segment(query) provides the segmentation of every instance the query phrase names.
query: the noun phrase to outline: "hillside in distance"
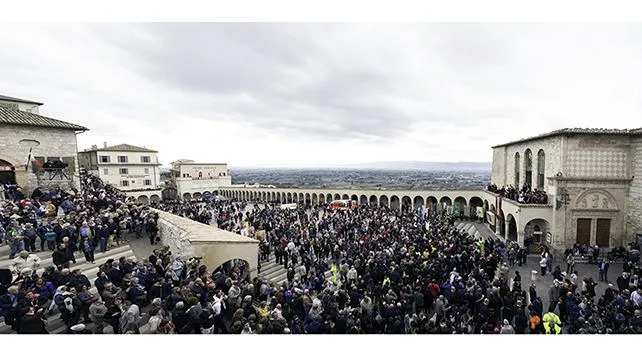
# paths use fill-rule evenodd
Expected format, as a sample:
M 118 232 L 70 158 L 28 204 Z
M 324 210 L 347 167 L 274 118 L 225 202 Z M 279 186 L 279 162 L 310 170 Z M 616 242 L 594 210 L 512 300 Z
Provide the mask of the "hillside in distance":
M 365 169 L 398 170 L 432 171 L 474 172 L 491 172 L 491 163 L 485 162 L 434 162 L 412 161 L 389 161 L 387 162 L 377 162 L 357 164 L 346 166 L 344 168 Z

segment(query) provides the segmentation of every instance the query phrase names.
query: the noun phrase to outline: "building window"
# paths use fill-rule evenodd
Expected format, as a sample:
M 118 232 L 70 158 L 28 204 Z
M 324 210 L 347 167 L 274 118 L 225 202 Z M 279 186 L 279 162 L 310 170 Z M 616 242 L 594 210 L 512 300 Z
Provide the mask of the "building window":
M 151 161 L 151 160 L 150 156 L 141 156 L 141 162 L 144 163 L 150 163 Z
M 145 168 L 144 171 L 145 174 L 149 174 L 149 168 Z
M 538 167 L 538 184 L 537 184 L 540 189 L 544 187 L 545 171 L 545 152 L 541 148 L 538 152 L 537 169 Z
M 144 181 L 144 185 L 146 186 L 150 186 L 152 185 L 151 180 L 147 180 L 149 179 L 145 180 Z
M 532 158 L 532 153 L 530 149 L 525 150 L 525 183 L 529 188 L 532 187 L 532 166 L 533 165 Z
M 128 161 L 128 156 L 118 156 L 118 162 L 121 163 L 127 163 Z
M 198 177 L 201 178 L 202 178 L 202 172 L 199 172 Z
M 103 175 L 109 175 L 109 171 L 108 170 L 110 169 L 106 168 L 103 168 Z
M 518 151 L 515 155 L 515 172 L 514 183 L 515 187 L 519 187 L 520 185 L 520 160 L 521 158 L 519 153 Z
M 100 156 L 100 162 L 103 163 L 109 163 L 110 161 L 110 157 L 108 156 Z
M 121 184 L 122 187 L 128 187 L 129 185 L 129 181 L 127 180 L 121 180 L 120 184 Z
M 128 168 L 120 168 L 119 170 L 119 174 L 124 175 L 128 174 Z

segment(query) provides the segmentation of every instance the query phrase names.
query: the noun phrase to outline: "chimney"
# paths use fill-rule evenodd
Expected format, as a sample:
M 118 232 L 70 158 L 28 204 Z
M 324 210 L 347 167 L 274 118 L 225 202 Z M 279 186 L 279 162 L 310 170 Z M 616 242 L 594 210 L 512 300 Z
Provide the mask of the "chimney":
M 105 149 L 107 146 L 107 142 L 104 142 L 103 145 Z

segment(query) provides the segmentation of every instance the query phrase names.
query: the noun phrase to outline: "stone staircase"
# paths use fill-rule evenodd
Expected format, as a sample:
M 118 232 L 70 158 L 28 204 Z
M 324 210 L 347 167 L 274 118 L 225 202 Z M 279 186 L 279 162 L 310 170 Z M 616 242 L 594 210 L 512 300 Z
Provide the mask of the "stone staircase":
M 460 231 L 467 232 L 470 236 L 476 238 L 474 239 L 478 239 L 483 236 L 481 234 L 474 224 L 470 222 L 463 221 L 456 224 L 456 228 Z
M 87 277 L 92 284 L 90 291 L 93 294 L 97 294 L 97 290 L 93 285 L 94 280 L 97 278 L 97 274 L 100 266 L 110 259 L 118 260 L 121 257 L 129 258 L 130 257 L 135 257 L 134 253 L 128 244 L 123 244 L 101 254 L 97 249 L 95 255 L 95 263 L 90 263 L 86 261 L 82 253 L 76 252 L 75 256 L 76 260 L 76 264 L 70 264 L 70 270 L 80 269 L 83 274 Z M 56 310 L 54 315 L 48 316 L 47 329 L 50 334 L 57 334 L 65 332 L 65 325 L 61 319 L 58 311 Z M 51 251 L 35 253 L 41 260 L 40 267 L 37 271 L 38 275 L 41 275 L 45 267 L 53 265 Z M 8 259 L 10 251 L 8 245 L 3 245 L 0 249 L 0 269 L 8 268 L 12 261 Z M 12 334 L 17 333 L 11 327 L 5 324 L 3 320 L 0 324 L 0 334 Z M 111 327 L 107 326 L 105 329 L 106 334 Z
M 267 262 L 262 262 L 261 272 L 258 275 L 259 278 L 264 279 L 272 283 L 276 286 L 280 286 L 287 281 L 287 271 L 282 264 L 276 264 L 276 259 L 273 253 L 271 253 Z M 326 271 L 325 274 L 326 279 L 329 279 L 331 276 L 331 271 Z M 295 280 L 299 278 L 298 271 L 295 274 Z

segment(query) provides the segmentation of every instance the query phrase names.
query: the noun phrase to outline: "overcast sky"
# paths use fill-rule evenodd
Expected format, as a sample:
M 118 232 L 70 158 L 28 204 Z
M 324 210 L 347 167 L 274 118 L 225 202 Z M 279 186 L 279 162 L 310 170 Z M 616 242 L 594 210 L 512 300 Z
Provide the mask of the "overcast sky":
M 226 162 L 231 166 L 273 165 L 350 164 L 376 161 L 412 160 L 421 161 L 491 161 L 491 145 L 567 127 L 642 128 L 642 25 L 472 25 L 450 24 L 421 25 L 257 24 L 174 24 L 34 25 L 0 24 L 0 94 L 42 101 L 41 114 L 85 126 L 92 130 L 78 136 L 79 149 L 106 142 L 110 145 L 128 143 L 158 150 L 161 162 L 167 165 L 180 157 L 203 162 Z

